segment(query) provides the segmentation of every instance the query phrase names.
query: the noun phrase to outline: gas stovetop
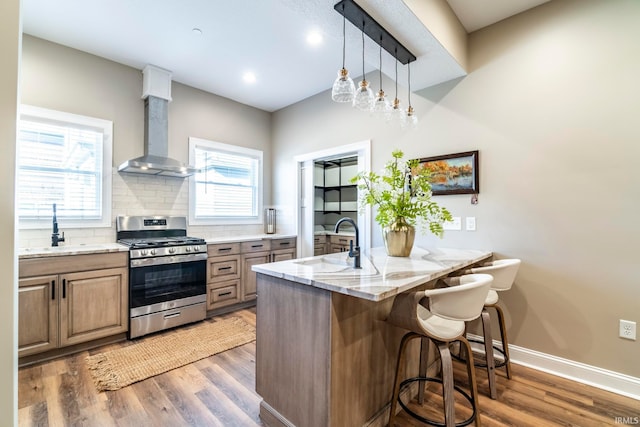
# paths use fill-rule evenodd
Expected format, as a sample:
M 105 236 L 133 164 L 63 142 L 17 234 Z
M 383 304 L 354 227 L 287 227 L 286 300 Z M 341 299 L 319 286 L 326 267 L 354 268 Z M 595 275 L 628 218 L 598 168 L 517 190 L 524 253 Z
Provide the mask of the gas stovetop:
M 148 216 L 118 216 L 116 220 L 116 232 L 117 242 L 130 247 L 130 259 L 183 255 L 206 254 L 207 250 L 206 241 L 201 238 L 187 236 L 187 228 L 186 217 Z
M 157 248 L 173 246 L 196 245 L 205 245 L 206 243 L 205 239 L 186 236 L 181 236 L 179 237 L 168 237 L 146 238 L 130 238 L 117 240 L 118 242 L 129 247 L 130 249 L 153 248 Z

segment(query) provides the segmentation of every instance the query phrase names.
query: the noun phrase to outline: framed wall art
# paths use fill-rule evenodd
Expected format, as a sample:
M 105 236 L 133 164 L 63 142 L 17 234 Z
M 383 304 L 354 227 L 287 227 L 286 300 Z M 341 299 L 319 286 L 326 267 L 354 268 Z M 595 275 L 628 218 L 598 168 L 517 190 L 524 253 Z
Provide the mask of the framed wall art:
M 479 193 L 478 150 L 424 158 L 419 159 L 419 167 L 428 169 L 431 173 L 432 195 L 438 195 L 461 194 L 475 194 Z

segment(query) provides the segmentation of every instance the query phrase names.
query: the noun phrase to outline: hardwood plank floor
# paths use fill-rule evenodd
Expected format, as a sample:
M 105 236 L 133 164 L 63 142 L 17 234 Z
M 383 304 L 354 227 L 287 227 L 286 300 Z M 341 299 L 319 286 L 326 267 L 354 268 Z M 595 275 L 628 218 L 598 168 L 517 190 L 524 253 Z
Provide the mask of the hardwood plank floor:
M 245 345 L 115 391 L 97 392 L 84 361 L 86 356 L 130 344 L 125 342 L 19 369 L 19 426 L 80 426 L 95 427 L 194 426 L 247 427 L 264 426 L 258 415 L 260 398 L 255 392 L 255 342 Z M 492 427 L 503 426 L 533 427 L 548 426 L 577 426 L 584 427 L 622 424 L 616 417 L 640 417 L 640 402 L 595 388 L 520 366 L 513 365 L 514 379 L 507 380 L 502 371 L 498 370 L 498 401 L 488 398 L 488 382 L 483 370 L 477 369 L 482 421 L 484 426 Z M 413 411 L 433 417 L 439 417 L 441 401 L 437 387 L 430 386 L 426 394 L 426 404 L 419 407 L 413 402 L 409 404 Z M 398 416 L 396 426 L 425 426 L 402 411 Z M 239 316 L 255 326 L 255 308 L 221 316 Z M 456 382 L 465 388 L 466 372 L 462 364 L 454 363 Z M 470 414 L 470 410 L 462 400 L 456 404 L 459 420 Z

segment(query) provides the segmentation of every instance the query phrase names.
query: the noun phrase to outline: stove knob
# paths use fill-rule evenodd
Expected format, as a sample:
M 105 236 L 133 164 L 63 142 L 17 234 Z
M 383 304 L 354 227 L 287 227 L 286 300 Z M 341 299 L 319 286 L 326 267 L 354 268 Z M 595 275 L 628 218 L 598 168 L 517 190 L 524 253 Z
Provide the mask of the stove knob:
M 191 249 L 193 249 L 189 246 L 188 245 L 185 249 L 185 250 L 187 253 L 191 252 Z
M 174 248 L 170 248 L 169 247 L 168 252 L 171 254 L 175 253 L 176 249 Z
M 150 255 L 154 255 L 156 254 L 156 250 L 155 249 L 151 249 L 150 254 Z
M 198 252 L 200 251 L 200 247 L 198 246 L 193 246 L 193 250 L 194 252 Z
M 140 252 L 141 256 L 146 256 L 147 254 L 147 250 L 141 250 Z

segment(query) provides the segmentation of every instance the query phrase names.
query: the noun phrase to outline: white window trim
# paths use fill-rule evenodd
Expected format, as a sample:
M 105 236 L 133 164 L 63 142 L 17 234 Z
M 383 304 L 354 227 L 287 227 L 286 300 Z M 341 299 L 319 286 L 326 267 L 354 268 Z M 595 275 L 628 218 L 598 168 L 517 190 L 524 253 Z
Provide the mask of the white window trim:
M 257 215 L 249 217 L 209 218 L 195 218 L 195 206 L 196 202 L 195 198 L 196 190 L 195 188 L 196 182 L 195 174 L 189 177 L 189 225 L 236 225 L 259 224 L 263 223 L 263 176 L 264 172 L 263 155 L 263 151 L 217 142 L 194 137 L 189 137 L 189 163 L 193 165 L 196 161 L 195 156 L 195 150 L 199 147 L 238 154 L 242 154 L 258 158 L 259 165 L 258 182 L 257 190 L 258 192 L 258 198 Z
M 20 108 L 20 120 L 32 118 L 38 121 L 44 121 L 48 120 L 58 124 L 63 123 L 70 123 L 102 130 L 104 137 L 103 143 L 102 204 L 102 218 L 98 220 L 76 220 L 62 219 L 58 221 L 61 230 L 71 228 L 89 228 L 112 227 L 111 213 L 112 193 L 112 164 L 113 142 L 113 125 L 112 121 L 59 111 L 23 104 Z M 18 219 L 19 229 L 46 229 L 51 228 L 52 224 L 51 220 Z M 18 193 L 16 197 L 21 197 Z

